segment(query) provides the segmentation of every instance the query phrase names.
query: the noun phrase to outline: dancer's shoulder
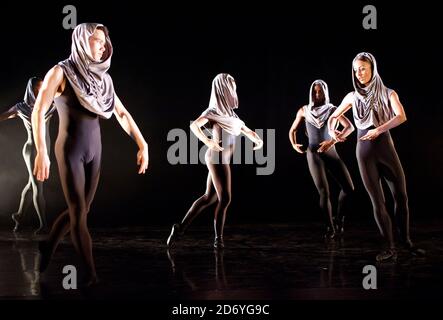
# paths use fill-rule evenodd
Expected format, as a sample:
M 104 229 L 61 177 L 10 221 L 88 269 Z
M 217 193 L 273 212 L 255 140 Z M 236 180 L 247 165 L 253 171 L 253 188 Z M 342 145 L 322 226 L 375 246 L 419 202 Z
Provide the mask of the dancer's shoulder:
M 54 65 L 48 72 L 45 77 L 43 86 L 47 87 L 48 88 L 56 88 L 56 92 L 55 97 L 59 96 L 63 93 L 65 86 L 66 81 L 63 69 L 60 65 Z
M 64 73 L 63 68 L 59 65 L 55 65 L 48 71 L 45 77 L 44 81 L 48 81 L 52 80 L 53 81 L 57 81 L 57 79 L 60 83 L 62 81 L 64 77 Z
M 348 93 L 344 98 L 342 103 L 347 104 L 352 104 L 355 96 L 355 91 L 352 91 Z

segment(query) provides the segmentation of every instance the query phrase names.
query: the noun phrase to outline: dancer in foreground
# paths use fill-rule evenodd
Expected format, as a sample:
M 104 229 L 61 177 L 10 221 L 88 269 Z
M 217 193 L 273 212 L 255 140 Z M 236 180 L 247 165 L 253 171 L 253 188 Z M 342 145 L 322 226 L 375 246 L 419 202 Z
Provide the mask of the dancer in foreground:
M 48 240 L 40 243 L 39 247 L 42 255 L 40 270 L 44 271 L 60 240 L 69 232 L 73 245 L 87 267 L 87 285 L 97 283 L 97 276 L 92 251 L 92 243 L 87 224 L 87 217 L 99 181 L 101 157 L 101 138 L 99 118 L 108 119 L 114 114 L 122 128 L 134 139 L 140 149 L 137 154 L 138 174 L 144 174 L 148 166 L 148 146 L 135 122 L 114 91 L 113 81 L 107 71 L 110 67 L 113 51 L 107 27 L 96 23 L 82 23 L 73 30 L 71 53 L 70 57 L 52 68 L 46 75 L 32 115 L 37 154 L 35 161 L 34 172 L 38 180 L 43 181 L 49 177 L 49 161 L 45 139 L 45 130 L 44 121 L 47 110 L 54 100 L 60 118 L 58 135 L 55 150 L 63 191 L 69 208 L 59 216 L 52 227 Z
M 355 57 L 352 64 L 352 80 L 355 91 L 348 94 L 337 109 L 331 116 L 328 122 L 330 134 L 335 139 L 337 135 L 334 129 L 339 118 L 352 107 L 355 124 L 358 129 L 358 138 L 356 153 L 360 173 L 365 187 L 371 199 L 375 219 L 381 233 L 386 241 L 387 247 L 375 257 L 377 261 L 395 260 L 397 256 L 395 246 L 392 220 L 386 207 L 381 181 L 382 178 L 387 182 L 393 198 L 395 207 L 394 211 L 401 243 L 414 255 L 424 255 L 424 251 L 414 246 L 411 240 L 409 230 L 409 210 L 405 176 L 391 136 L 389 130 L 396 127 L 406 121 L 406 115 L 397 93 L 385 86 L 378 72 L 376 60 L 372 54 L 364 52 Z

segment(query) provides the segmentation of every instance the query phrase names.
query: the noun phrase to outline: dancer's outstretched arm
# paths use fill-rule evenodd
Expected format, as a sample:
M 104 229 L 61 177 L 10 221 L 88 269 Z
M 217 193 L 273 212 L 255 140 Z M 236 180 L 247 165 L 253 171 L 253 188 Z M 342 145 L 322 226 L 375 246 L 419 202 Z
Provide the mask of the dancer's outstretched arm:
M 140 167 L 138 173 L 143 175 L 147 169 L 149 164 L 149 160 L 148 145 L 138 127 L 136 123 L 127 109 L 126 109 L 116 94 L 115 96 L 115 106 L 114 113 L 120 125 L 123 129 L 136 143 L 139 148 L 137 155 L 137 163 Z
M 0 114 L 0 122 L 6 120 L 14 118 L 17 116 L 17 108 L 18 107 L 14 106 L 12 107 L 6 111 L 4 113 Z
M 297 143 L 296 136 L 298 129 L 301 123 L 305 116 L 304 111 L 304 107 L 301 107 L 298 111 L 295 119 L 289 131 L 289 138 L 292 145 L 295 150 L 299 153 L 303 154 L 305 152 L 300 148 L 304 146 L 303 145 Z
M 64 80 L 64 74 L 62 68 L 57 65 L 52 68 L 46 75 L 44 79 L 33 109 L 32 116 L 32 124 L 34 137 L 37 153 L 34 166 L 34 173 L 39 181 L 43 181 L 49 178 L 49 174 L 50 162 L 47 149 L 46 140 L 46 136 L 45 115 L 48 109 L 51 105 L 56 95 Z
M 263 142 L 259 135 L 255 132 L 250 129 L 245 125 L 243 125 L 242 129 L 241 127 L 241 132 L 254 143 L 256 144 L 253 150 L 257 150 L 262 148 L 263 146 Z

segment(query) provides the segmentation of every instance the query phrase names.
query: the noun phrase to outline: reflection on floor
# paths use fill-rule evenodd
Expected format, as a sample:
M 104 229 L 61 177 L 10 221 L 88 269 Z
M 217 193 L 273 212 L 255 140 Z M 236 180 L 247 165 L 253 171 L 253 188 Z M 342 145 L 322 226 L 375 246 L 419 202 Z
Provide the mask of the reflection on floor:
M 168 250 L 165 243 L 170 230 L 164 227 L 93 230 L 94 250 L 100 283 L 93 288 L 73 290 L 65 290 L 62 285 L 63 277 L 62 268 L 67 265 L 81 266 L 68 237 L 61 244 L 45 274 L 38 273 L 39 257 L 37 242 L 41 237 L 25 232 L 14 234 L 9 231 L 1 231 L 0 236 L 0 299 L 105 299 L 194 300 L 252 299 L 281 300 L 316 299 L 389 299 L 415 298 L 420 299 L 438 298 L 443 282 L 443 224 L 428 223 L 417 225 L 413 233 L 418 245 L 428 251 L 425 258 L 414 257 L 400 248 L 397 263 L 376 264 L 374 258 L 379 250 L 380 239 L 373 226 L 349 226 L 345 237 L 340 240 L 326 242 L 321 238 L 322 227 L 314 224 L 292 225 L 253 225 L 227 226 L 225 230 L 225 250 L 217 251 L 212 248 L 212 230 L 208 228 L 193 227 L 174 249 Z M 378 290 L 363 290 L 362 283 L 364 276 L 362 272 L 365 265 L 376 265 Z

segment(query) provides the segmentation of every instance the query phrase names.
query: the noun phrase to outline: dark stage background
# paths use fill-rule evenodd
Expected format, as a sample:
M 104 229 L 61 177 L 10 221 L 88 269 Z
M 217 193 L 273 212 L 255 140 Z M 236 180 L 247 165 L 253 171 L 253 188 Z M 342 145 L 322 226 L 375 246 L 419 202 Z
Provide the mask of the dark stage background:
M 148 174 L 138 177 L 135 163 L 136 147 L 120 128 L 115 118 L 102 122 L 103 152 L 102 177 L 90 217 L 90 224 L 95 227 L 134 225 L 169 224 L 182 218 L 193 201 L 204 192 L 207 173 L 205 165 L 169 165 L 166 153 L 171 144 L 166 138 L 170 129 L 181 128 L 189 133 L 188 126 L 208 105 L 212 78 L 219 72 L 231 73 L 237 81 L 240 106 L 237 112 L 250 128 L 276 129 L 276 153 L 275 172 L 268 176 L 256 176 L 256 165 L 233 165 L 233 201 L 228 213 L 228 223 L 296 223 L 308 220 L 321 220 L 317 202 L 317 193 L 309 174 L 305 157 L 296 153 L 289 143 L 288 132 L 298 108 L 308 102 L 308 89 L 313 80 L 321 78 L 329 84 L 331 100 L 336 105 L 351 89 L 351 61 L 358 52 L 369 51 L 375 55 L 384 84 L 398 91 L 409 121 L 391 131 L 407 177 L 412 221 L 439 219 L 441 214 L 442 165 L 442 96 L 440 90 L 442 67 L 440 45 L 441 38 L 440 13 L 430 5 L 398 5 L 373 2 L 378 11 L 378 29 L 370 31 L 362 29 L 362 9 L 365 3 L 292 3 L 292 7 L 244 2 L 241 9 L 234 3 L 222 2 L 205 6 L 190 3 L 182 4 L 167 3 L 160 7 L 148 3 L 142 7 L 139 2 L 126 1 L 107 5 L 76 3 L 38 6 L 18 3 L 0 8 L 0 108 L 2 112 L 22 98 L 27 79 L 33 75 L 43 76 L 57 62 L 69 57 L 72 31 L 62 28 L 63 5 L 74 4 L 78 11 L 78 22 L 101 22 L 108 26 L 114 47 L 114 54 L 110 71 L 118 94 L 135 119 L 149 144 L 150 166 Z M 20 193 L 28 178 L 21 153 L 26 136 L 21 120 L 8 120 L 0 124 L 0 222 L 3 229 L 13 227 L 9 215 L 18 208 Z M 350 220 L 373 223 L 370 202 L 361 182 L 355 158 L 355 132 L 347 143 L 338 145 L 339 152 L 350 169 L 356 188 Z M 64 199 L 59 184 L 56 162 L 52 152 L 51 177 L 45 188 L 49 214 L 52 219 L 64 208 Z M 55 141 L 58 120 L 56 115 L 51 123 L 52 147 Z M 209 224 L 213 214 L 209 211 L 196 223 Z M 27 220 L 29 224 L 37 222 L 30 206 Z

